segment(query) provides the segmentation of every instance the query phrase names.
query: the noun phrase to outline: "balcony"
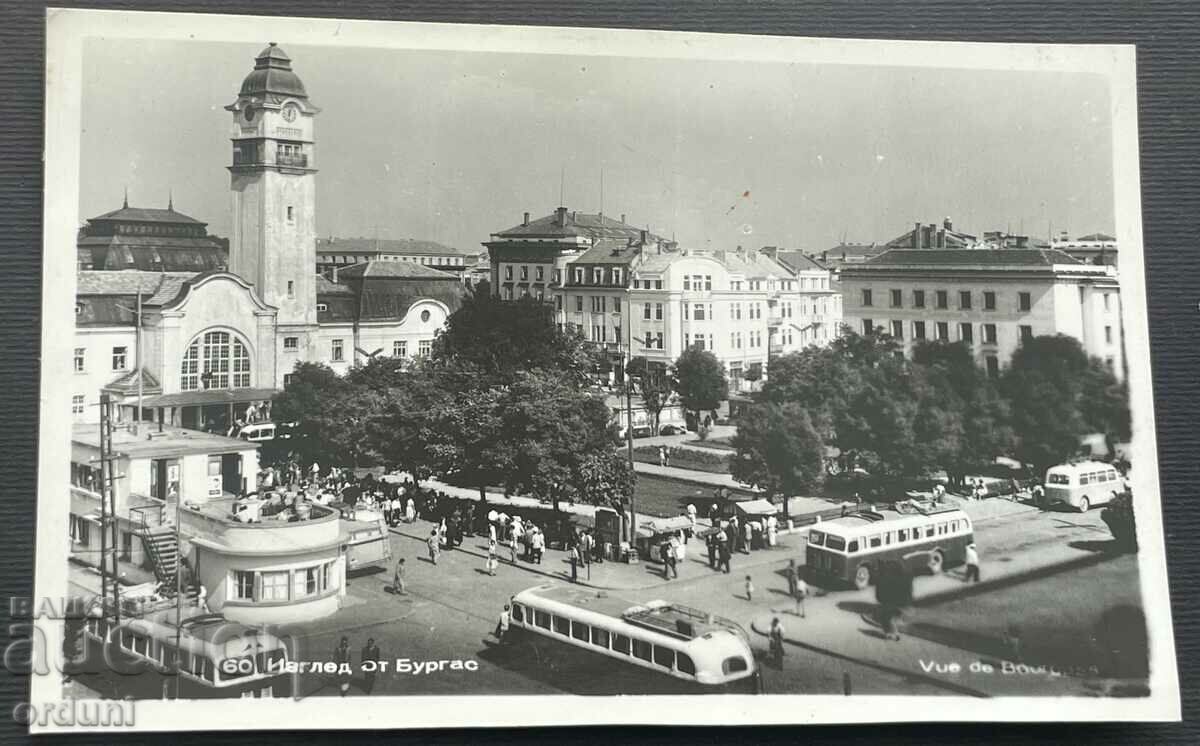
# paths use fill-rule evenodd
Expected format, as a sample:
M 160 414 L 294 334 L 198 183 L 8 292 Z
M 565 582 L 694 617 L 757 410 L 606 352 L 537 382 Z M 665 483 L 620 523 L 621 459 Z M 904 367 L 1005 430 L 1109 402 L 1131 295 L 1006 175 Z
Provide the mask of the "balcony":
M 290 154 L 278 153 L 276 157 L 276 165 L 283 166 L 306 168 L 308 167 L 308 159 L 306 154 Z

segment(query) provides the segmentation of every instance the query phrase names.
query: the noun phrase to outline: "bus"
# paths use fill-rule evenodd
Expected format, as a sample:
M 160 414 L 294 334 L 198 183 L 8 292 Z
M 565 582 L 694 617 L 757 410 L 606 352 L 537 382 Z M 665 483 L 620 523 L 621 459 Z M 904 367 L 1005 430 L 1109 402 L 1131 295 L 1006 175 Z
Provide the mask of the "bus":
M 348 533 L 346 545 L 347 562 L 346 566 L 348 572 L 374 567 L 387 569 L 392 556 L 389 527 L 381 511 L 362 507 L 353 507 L 340 503 L 335 503 L 330 506 L 339 509 L 343 524 Z
M 1058 465 L 1050 468 L 1046 474 L 1043 499 L 1045 507 L 1056 504 L 1065 504 L 1083 513 L 1088 511 L 1092 506 L 1107 503 L 1125 491 L 1125 485 L 1120 474 L 1113 465 L 1093 461 L 1080 461 Z
M 622 694 L 734 693 L 751 694 L 760 691 L 758 670 L 747 633 L 736 622 L 681 605 L 659 601 L 640 605 L 607 594 L 574 586 L 547 584 L 524 590 L 511 598 L 510 636 L 516 644 L 533 647 L 534 658 L 550 668 L 566 668 L 577 662 L 581 675 L 601 682 Z
M 816 524 L 809 532 L 806 554 L 807 570 L 815 580 L 831 580 L 841 584 L 850 584 L 861 590 L 872 584 L 877 576 L 881 561 L 901 560 L 908 570 L 937 574 L 964 561 L 966 547 L 974 542 L 971 519 L 956 507 L 909 501 L 897 504 L 890 510 L 869 510 Z
M 85 670 L 104 679 L 97 688 L 110 690 L 113 696 L 140 699 L 176 698 L 191 699 L 287 697 L 295 691 L 294 676 L 285 670 L 290 655 L 285 641 L 267 631 L 229 621 L 217 614 L 194 614 L 175 626 L 176 612 L 173 602 L 141 616 L 121 617 L 118 623 L 110 616 L 90 613 L 83 621 Z

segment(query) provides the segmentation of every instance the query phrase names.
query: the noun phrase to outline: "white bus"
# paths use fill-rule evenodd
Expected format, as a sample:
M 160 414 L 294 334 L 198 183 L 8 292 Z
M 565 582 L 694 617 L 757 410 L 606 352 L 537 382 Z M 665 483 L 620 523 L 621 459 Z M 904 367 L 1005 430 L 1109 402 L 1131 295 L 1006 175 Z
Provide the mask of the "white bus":
M 1047 470 L 1044 489 L 1044 505 L 1065 504 L 1081 512 L 1086 512 L 1093 506 L 1107 503 L 1126 490 L 1124 482 L 1114 466 L 1096 461 L 1081 461 L 1061 464 Z
M 748 635 L 738 624 L 702 611 L 660 601 L 639 605 L 607 594 L 574 586 L 547 584 L 525 590 L 512 597 L 510 635 L 516 645 L 532 646 L 533 657 L 539 664 L 576 679 L 590 679 L 623 694 L 727 693 L 758 693 L 758 673 Z M 596 667 L 606 661 L 613 665 Z

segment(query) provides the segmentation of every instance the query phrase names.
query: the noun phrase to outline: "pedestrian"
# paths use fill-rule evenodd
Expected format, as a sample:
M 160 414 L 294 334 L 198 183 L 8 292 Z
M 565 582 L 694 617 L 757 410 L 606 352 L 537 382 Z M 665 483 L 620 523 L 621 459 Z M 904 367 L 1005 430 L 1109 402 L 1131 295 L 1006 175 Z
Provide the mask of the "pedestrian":
M 490 576 L 495 576 L 498 563 L 496 542 L 492 541 L 489 545 L 488 554 L 485 567 Z
M 658 453 L 659 463 L 660 467 L 667 467 L 667 453 L 664 445 L 660 445 L 658 449 Z
M 337 666 L 340 696 L 346 696 L 350 687 L 350 671 L 351 657 L 349 646 L 348 637 L 341 637 L 339 646 L 335 650 L 333 656 L 333 661 Z
M 805 600 L 808 594 L 808 589 L 805 580 L 797 575 L 794 593 L 794 597 L 796 604 L 796 614 L 802 618 L 806 618 L 805 607 Z
M 747 574 L 745 577 L 744 586 L 747 600 L 752 602 L 752 599 L 754 588 L 751 576 Z
M 778 518 L 774 515 L 770 515 L 767 520 L 767 531 L 768 547 L 774 548 L 777 544 L 778 524 Z
M 441 548 L 441 540 L 439 531 L 436 528 L 431 531 L 431 534 L 427 541 L 431 563 L 437 566 Z
M 369 695 L 371 694 L 375 683 L 378 664 L 381 658 L 381 653 L 373 638 L 369 638 L 366 645 L 362 650 L 361 655 L 360 666 L 364 673 L 364 692 Z
M 319 478 L 320 472 L 320 466 L 318 462 L 314 461 L 310 467 L 311 479 L 315 481 L 315 480 Z
M 979 559 L 976 546 L 973 542 L 967 546 L 965 553 L 966 572 L 964 582 L 979 582 L 980 578 L 980 572 Z
M 497 540 L 497 528 L 495 522 L 489 521 L 488 526 L 489 539 L 491 543 L 495 543 Z
M 580 552 L 584 566 L 590 566 L 592 558 L 594 552 L 595 540 L 590 531 L 584 531 L 580 538 L 581 547 Z
M 411 495 L 407 498 L 406 507 L 406 521 L 411 524 L 416 521 L 416 512 L 415 501 Z
M 571 575 L 571 583 L 578 583 L 578 568 L 581 562 L 580 549 L 578 543 L 572 546 L 570 555 Z
M 679 559 L 678 550 L 678 546 L 668 543 L 667 548 L 667 566 L 673 578 L 678 578 L 678 570 L 677 568 Z
M 753 523 L 747 520 L 743 527 L 742 538 L 743 539 L 741 549 L 742 553 L 749 554 L 752 545 L 753 535 Z
M 393 582 L 393 593 L 396 595 L 407 595 L 405 580 L 406 571 L 404 558 L 400 558 L 397 563 L 394 573 Z
M 784 640 L 785 630 L 779 618 L 775 617 L 772 621 L 769 632 L 770 648 L 771 657 L 778 668 L 782 669 L 784 653 Z
M 796 593 L 797 586 L 797 582 L 799 578 L 799 568 L 797 567 L 795 559 L 790 559 L 784 574 L 788 584 L 788 592 L 789 596 L 794 597 Z
M 532 539 L 534 558 L 535 563 L 541 565 L 545 546 L 545 538 L 543 533 L 540 528 L 535 527 Z
M 200 583 L 198 588 L 197 603 L 200 614 L 209 614 L 210 610 L 207 603 L 208 593 L 204 584 Z
M 895 641 L 899 641 L 901 637 L 899 630 L 900 626 L 901 613 L 900 608 L 888 605 L 881 607 L 881 615 L 886 639 Z
M 727 543 L 721 543 L 719 549 L 720 567 L 722 567 L 725 574 L 729 574 L 731 572 L 730 567 L 730 562 L 732 553 Z
M 517 550 L 518 545 L 515 539 L 508 544 L 509 551 L 510 563 L 516 566 L 518 553 Z
M 692 534 L 696 531 L 697 516 L 697 511 L 696 507 L 693 503 L 689 503 L 686 507 L 686 514 L 690 522 Z
M 506 604 L 499 616 L 496 628 L 493 633 L 500 643 L 504 643 L 507 638 L 509 630 L 511 618 L 510 606 Z
M 669 548 L 666 543 L 659 544 L 659 558 L 663 568 L 663 579 L 670 580 L 670 569 L 668 560 Z

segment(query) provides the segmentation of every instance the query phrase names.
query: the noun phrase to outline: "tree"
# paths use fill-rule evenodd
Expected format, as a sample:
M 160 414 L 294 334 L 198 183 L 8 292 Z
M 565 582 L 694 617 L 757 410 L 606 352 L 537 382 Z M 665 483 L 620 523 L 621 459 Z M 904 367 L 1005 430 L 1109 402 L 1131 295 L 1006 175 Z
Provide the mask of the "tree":
M 441 411 L 445 405 L 444 399 L 448 394 L 434 377 L 424 371 L 393 372 L 385 377 L 387 385 L 380 393 L 384 397 L 380 410 L 369 422 L 363 434 L 371 450 L 388 471 L 406 471 L 417 483 L 434 475 L 438 460 L 429 446 L 437 440 L 436 424 L 431 418 L 431 413 Z
M 575 479 L 579 497 L 585 503 L 600 506 L 609 506 L 621 512 L 631 499 L 636 485 L 636 473 L 626 458 L 616 451 L 610 450 L 590 453 L 580 461 Z
M 713 353 L 693 347 L 688 347 L 674 363 L 674 375 L 677 393 L 685 410 L 691 412 L 698 419 L 701 412 L 715 410 L 728 395 L 728 386 L 723 366 Z
M 517 301 L 505 301 L 490 295 L 484 286 L 466 295 L 461 307 L 448 317 L 445 328 L 434 342 L 432 358 L 440 366 L 472 371 L 488 382 L 509 382 L 520 372 L 540 369 L 557 371 L 562 376 L 578 384 L 583 384 L 596 366 L 596 353 L 578 332 L 559 329 L 554 320 L 552 305 L 527 297 Z
M 737 420 L 737 432 L 731 442 L 737 453 L 730 463 L 731 474 L 740 481 L 763 489 L 771 498 L 779 494 L 783 499 L 785 521 L 788 516 L 788 497 L 807 490 L 819 482 L 823 471 L 824 444 L 813 426 L 806 410 L 798 404 L 759 403 L 749 407 Z
M 344 447 L 341 418 L 334 415 L 335 408 L 349 395 L 350 386 L 330 368 L 320 363 L 300 363 L 295 367 L 290 380 L 283 390 L 273 397 L 271 406 L 272 416 L 278 423 L 295 423 L 290 429 L 291 438 L 278 438 L 263 450 L 263 462 L 267 464 L 282 463 L 293 454 L 305 464 L 342 454 Z
M 1136 521 L 1131 493 L 1126 492 L 1117 496 L 1102 511 L 1101 518 L 1109 528 L 1115 542 L 1119 549 L 1128 552 L 1137 552 L 1138 546 L 1136 531 Z
M 1077 339 L 1063 335 L 1037 337 L 1025 341 L 1016 351 L 1001 383 L 1002 390 L 1011 408 L 1013 428 L 1018 439 L 1017 454 L 1022 461 L 1033 464 L 1039 473 L 1078 454 L 1081 436 L 1100 431 L 1111 437 L 1127 436 L 1129 419 L 1127 395 L 1100 361 L 1088 358 Z
M 650 364 L 645 357 L 639 356 L 632 358 L 626 368 L 627 382 L 636 381 L 636 389 L 651 420 L 652 427 L 655 434 L 659 433 L 660 416 L 674 391 L 674 382 L 660 364 Z

